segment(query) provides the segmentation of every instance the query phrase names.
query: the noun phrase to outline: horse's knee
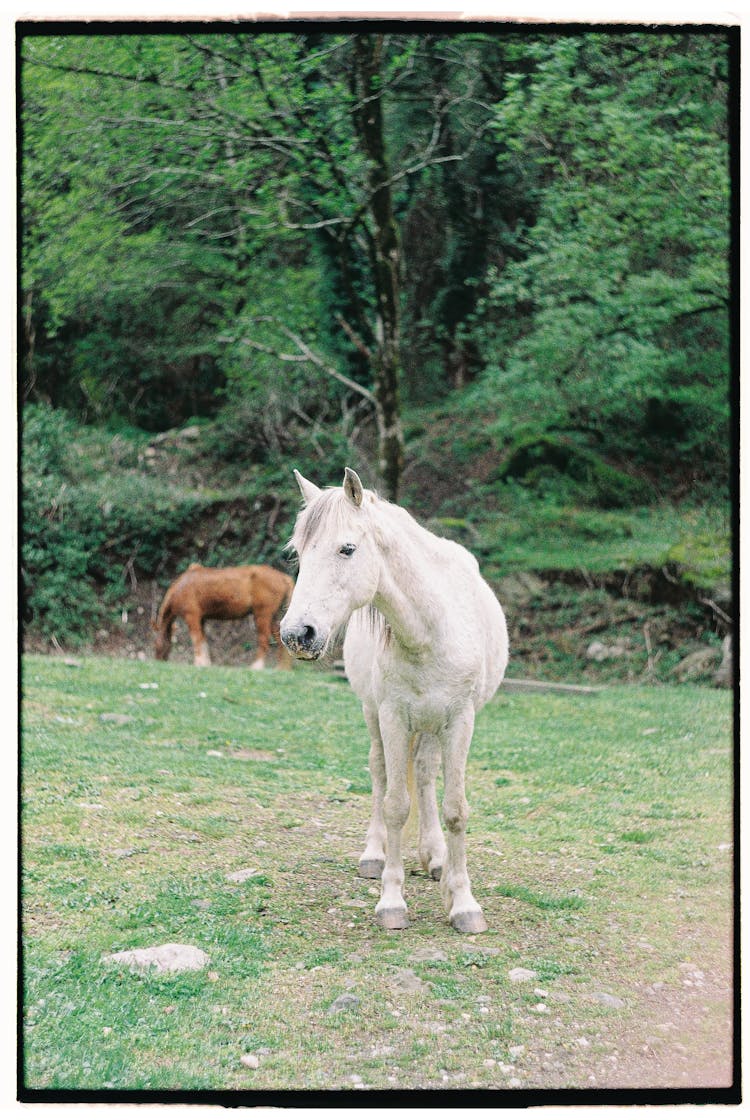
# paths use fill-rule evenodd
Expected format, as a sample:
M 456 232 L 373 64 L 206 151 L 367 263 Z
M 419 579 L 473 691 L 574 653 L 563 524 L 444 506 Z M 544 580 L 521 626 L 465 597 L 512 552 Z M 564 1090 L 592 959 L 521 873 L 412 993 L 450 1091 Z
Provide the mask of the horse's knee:
M 406 789 L 387 790 L 383 803 L 383 816 L 389 827 L 402 828 L 408 818 L 410 805 L 410 798 Z
M 469 809 L 468 804 L 464 796 L 460 795 L 454 795 L 452 796 L 446 796 L 443 803 L 443 817 L 445 825 L 449 832 L 456 833 L 465 831 L 469 815 Z

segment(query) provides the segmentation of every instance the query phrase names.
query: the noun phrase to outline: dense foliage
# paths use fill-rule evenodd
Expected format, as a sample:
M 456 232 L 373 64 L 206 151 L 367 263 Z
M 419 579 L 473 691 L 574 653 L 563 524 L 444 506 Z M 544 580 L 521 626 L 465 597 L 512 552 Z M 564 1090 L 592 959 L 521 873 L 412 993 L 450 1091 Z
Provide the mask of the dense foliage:
M 729 462 L 731 33 L 677 29 L 569 33 L 445 27 L 434 33 L 310 26 L 307 30 L 59 35 L 26 26 L 21 42 L 22 397 L 29 410 L 24 430 L 24 569 L 40 618 L 67 602 L 85 618 L 99 610 L 92 586 L 133 565 L 152 573 L 201 502 L 154 476 L 141 492 L 136 463 L 122 490 L 106 481 L 106 454 L 92 472 L 70 450 L 84 423 L 145 434 L 207 419 L 202 446 L 218 470 L 255 471 L 254 496 L 294 465 L 364 460 L 386 495 L 411 492 L 416 479 L 435 478 L 411 434 L 451 414 L 461 431 L 469 476 L 480 459 L 486 504 L 518 489 L 611 511 L 664 497 L 725 496 Z
M 308 33 L 28 36 L 22 43 L 25 394 L 103 421 L 115 414 L 152 431 L 249 400 L 271 447 L 282 440 L 290 415 L 352 427 L 365 410 L 383 411 L 381 428 L 398 424 L 399 401 L 434 401 L 478 377 L 505 441 L 534 402 L 545 401 L 541 428 L 575 430 L 611 445 L 614 456 L 693 457 L 698 472 L 725 462 L 727 376 L 729 209 L 727 110 L 729 44 L 721 32 L 370 34 L 312 30 Z

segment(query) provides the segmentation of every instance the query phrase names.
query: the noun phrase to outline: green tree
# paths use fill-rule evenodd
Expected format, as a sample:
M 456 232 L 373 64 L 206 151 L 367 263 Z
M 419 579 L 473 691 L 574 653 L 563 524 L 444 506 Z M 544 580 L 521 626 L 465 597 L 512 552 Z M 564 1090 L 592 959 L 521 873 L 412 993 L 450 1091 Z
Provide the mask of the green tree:
M 534 38 L 525 45 L 523 67 L 505 77 L 505 93 L 497 109 L 496 128 L 505 146 L 501 159 L 523 177 L 537 217 L 522 233 L 523 258 L 496 270 L 483 311 L 488 360 L 484 389 L 505 403 L 500 432 L 510 438 L 521 416 L 528 421 L 533 401 L 541 404 L 532 423 L 539 429 L 584 433 L 622 454 L 662 463 L 673 455 L 694 458 L 697 473 L 727 467 L 729 281 L 729 183 L 727 121 L 728 42 L 725 35 L 675 34 L 595 34 Z
M 492 114 L 485 97 L 492 68 L 487 36 L 459 36 L 439 49 L 415 35 L 313 33 L 29 38 L 24 44 L 24 279 L 28 385 L 37 395 L 100 414 L 115 407 L 152 426 L 164 423 L 166 408 L 206 410 L 208 395 L 264 373 L 277 381 L 279 365 L 336 380 L 373 410 L 377 423 L 381 475 L 389 495 L 396 496 L 403 455 L 400 416 L 403 304 L 409 305 L 408 322 L 435 309 L 407 297 L 443 252 L 452 258 L 445 270 L 443 309 L 456 305 L 470 271 L 483 271 L 485 261 L 468 253 L 472 218 L 467 217 L 468 181 L 451 194 L 449 170 L 470 157 Z M 431 177 L 440 215 L 456 210 L 452 233 L 437 242 L 419 270 L 403 266 L 400 231 Z M 464 305 L 436 340 L 439 347 L 453 352 Z M 318 272 L 318 290 L 311 291 L 311 270 Z M 483 166 L 492 164 L 485 140 Z

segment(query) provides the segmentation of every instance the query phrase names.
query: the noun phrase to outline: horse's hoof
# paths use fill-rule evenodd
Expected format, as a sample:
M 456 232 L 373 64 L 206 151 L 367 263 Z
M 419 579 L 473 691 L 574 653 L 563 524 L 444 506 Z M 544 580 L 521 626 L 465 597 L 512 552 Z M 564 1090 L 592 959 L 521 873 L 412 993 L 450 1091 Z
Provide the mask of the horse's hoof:
M 406 910 L 397 908 L 388 908 L 380 910 L 376 910 L 375 913 L 376 920 L 382 928 L 391 930 L 408 928 L 409 924 Z
M 429 868 L 429 874 L 433 880 L 438 881 L 441 879 L 442 871 L 443 870 L 442 865 L 438 864 L 438 865 Z
M 450 919 L 452 925 L 459 933 L 466 934 L 473 934 L 485 932 L 489 927 L 480 909 L 476 911 L 467 911 L 453 915 Z
M 379 859 L 364 859 L 359 862 L 358 869 L 358 873 L 360 877 L 368 879 L 380 879 L 384 866 L 384 861 Z

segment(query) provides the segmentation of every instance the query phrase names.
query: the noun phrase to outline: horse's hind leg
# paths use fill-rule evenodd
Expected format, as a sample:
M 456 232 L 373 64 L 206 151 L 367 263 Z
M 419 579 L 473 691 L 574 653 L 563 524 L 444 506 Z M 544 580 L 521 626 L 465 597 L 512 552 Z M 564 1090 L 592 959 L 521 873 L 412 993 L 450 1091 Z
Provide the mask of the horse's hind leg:
M 194 665 L 201 667 L 209 666 L 211 662 L 208 644 L 206 638 L 203 626 L 203 620 L 197 615 L 185 615 L 185 621 L 188 627 L 193 647 L 194 657 Z
M 441 878 L 441 891 L 451 924 L 461 933 L 481 933 L 488 928 L 481 909 L 472 894 L 466 863 L 465 834 L 469 811 L 465 795 L 465 766 L 473 731 L 474 719 L 473 709 L 459 717 L 451 728 L 444 732 L 442 738 L 444 779 L 443 815 L 447 831 L 447 858 Z
M 279 620 L 275 619 L 272 624 L 271 629 L 271 634 L 278 647 L 278 668 L 288 670 L 292 668 L 292 656 L 281 641 Z
M 364 851 L 359 861 L 358 872 L 361 877 L 371 879 L 380 879 L 385 863 L 385 848 L 386 830 L 383 814 L 383 802 L 386 784 L 386 773 L 383 746 L 377 713 L 363 705 L 363 712 L 371 738 L 369 761 L 372 789 L 372 810 L 370 823 L 367 831 Z
M 419 812 L 419 831 L 418 844 L 420 860 L 425 871 L 435 880 L 440 880 L 446 857 L 446 846 L 440 823 L 436 795 L 436 780 L 440 762 L 440 753 L 439 744 L 434 736 L 422 733 L 417 741 L 414 762 Z

